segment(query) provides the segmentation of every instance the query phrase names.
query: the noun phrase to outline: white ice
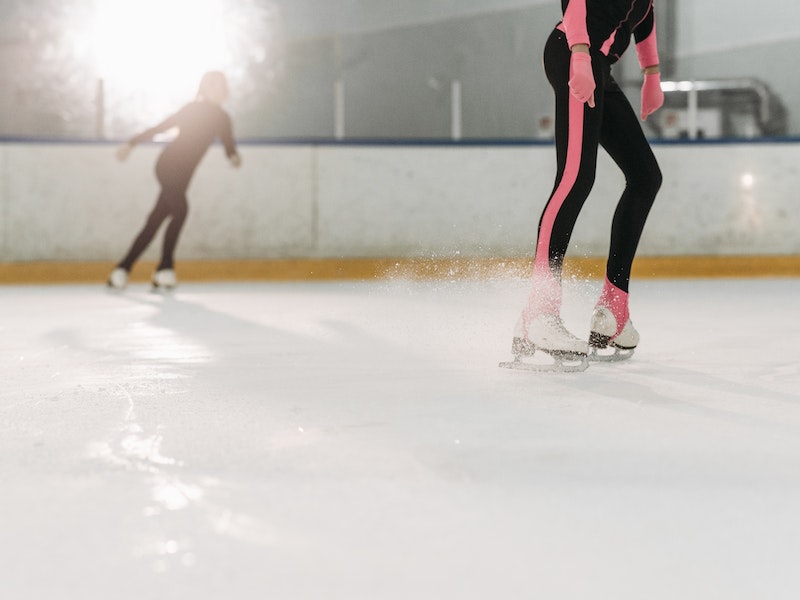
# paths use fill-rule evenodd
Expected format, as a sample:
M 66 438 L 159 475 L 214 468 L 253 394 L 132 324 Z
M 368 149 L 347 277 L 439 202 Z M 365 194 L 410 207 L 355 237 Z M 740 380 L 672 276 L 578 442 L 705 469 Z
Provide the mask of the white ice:
M 525 280 L 488 281 L 184 284 L 169 298 L 135 285 L 120 295 L 95 286 L 0 287 L 0 598 L 6 599 L 545 599 L 684 600 L 797 599 L 800 590 L 800 362 L 798 358 L 800 280 L 636 280 L 631 287 L 632 317 L 643 339 L 633 359 L 623 364 L 594 364 L 582 374 L 539 374 L 500 369 L 497 362 L 508 359 L 513 324 L 528 291 Z M 572 331 L 585 335 L 599 282 L 568 284 L 564 317 Z

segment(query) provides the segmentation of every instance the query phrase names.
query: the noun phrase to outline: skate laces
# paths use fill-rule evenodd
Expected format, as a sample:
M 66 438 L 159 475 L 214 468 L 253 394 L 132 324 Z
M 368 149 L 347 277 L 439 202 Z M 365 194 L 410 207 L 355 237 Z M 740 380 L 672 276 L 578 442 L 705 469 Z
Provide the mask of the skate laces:
M 557 333 L 572 341 L 578 341 L 582 342 L 585 341 L 575 335 L 567 329 L 559 315 L 555 314 L 545 314 L 538 317 L 547 323 L 547 326 Z
M 539 329 L 547 330 L 551 334 L 557 334 L 573 341 L 583 341 L 568 330 L 564 324 L 559 314 L 555 313 L 533 314 L 528 310 L 523 310 L 521 318 L 522 331 L 517 335 L 526 340 L 530 340 L 530 334 L 531 326 L 538 321 L 539 323 Z

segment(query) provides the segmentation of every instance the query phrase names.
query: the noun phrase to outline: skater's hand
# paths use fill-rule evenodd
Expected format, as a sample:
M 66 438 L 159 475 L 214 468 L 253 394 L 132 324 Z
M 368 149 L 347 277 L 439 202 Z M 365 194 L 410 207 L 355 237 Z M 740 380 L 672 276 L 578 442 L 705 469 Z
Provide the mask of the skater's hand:
M 237 154 L 233 154 L 233 155 L 229 157 L 229 159 L 230 163 L 233 167 L 238 168 L 240 167 L 242 162 L 241 157 Z
M 642 120 L 646 120 L 647 116 L 653 113 L 663 105 L 664 101 L 664 95 L 661 87 L 660 74 L 658 71 L 649 73 L 645 71 L 644 79 L 641 92 L 641 116 Z
M 126 144 L 123 146 L 119 147 L 116 153 L 116 156 L 119 161 L 125 161 L 129 156 L 133 148 L 130 144 Z
M 570 72 L 569 87 L 572 95 L 582 103 L 588 103 L 590 108 L 594 108 L 595 104 L 594 93 L 596 86 L 593 74 L 590 54 L 586 51 L 573 48 L 570 63 Z

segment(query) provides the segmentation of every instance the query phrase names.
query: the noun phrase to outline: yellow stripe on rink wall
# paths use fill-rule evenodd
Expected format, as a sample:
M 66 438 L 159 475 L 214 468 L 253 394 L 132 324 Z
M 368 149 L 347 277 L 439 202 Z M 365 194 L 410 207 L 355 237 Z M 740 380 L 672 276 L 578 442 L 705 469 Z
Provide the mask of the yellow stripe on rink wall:
M 443 279 L 513 277 L 528 277 L 533 261 L 529 258 L 459 258 L 445 259 L 397 258 L 348 258 L 180 261 L 177 266 L 178 279 L 183 282 L 355 280 L 398 278 L 419 279 Z M 800 277 L 800 255 L 774 256 L 703 256 L 637 257 L 632 273 L 635 278 L 711 278 Z M 113 263 L 97 262 L 46 262 L 0 263 L 0 284 L 104 283 L 113 267 Z M 565 275 L 596 279 L 603 278 L 605 258 L 568 258 L 565 263 Z M 155 267 L 155 262 L 141 261 L 131 275 L 131 281 L 147 282 Z

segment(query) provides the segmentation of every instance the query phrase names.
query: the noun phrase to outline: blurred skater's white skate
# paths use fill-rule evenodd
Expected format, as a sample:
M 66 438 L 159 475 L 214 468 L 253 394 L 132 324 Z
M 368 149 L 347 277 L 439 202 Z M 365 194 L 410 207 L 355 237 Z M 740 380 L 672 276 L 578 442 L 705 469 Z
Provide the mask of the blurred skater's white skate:
M 590 347 L 589 360 L 600 362 L 614 362 L 626 360 L 632 357 L 640 337 L 629 318 L 619 334 L 615 335 L 618 328 L 618 323 L 611 310 L 603 306 L 597 306 L 594 311 L 591 322 L 589 343 Z
M 152 281 L 153 291 L 163 291 L 168 292 L 174 290 L 177 284 L 177 279 L 175 271 L 172 269 L 160 269 L 153 274 Z
M 124 268 L 116 267 L 111 273 L 107 281 L 107 287 L 113 290 L 123 290 L 127 286 L 128 278 L 128 273 Z
M 512 345 L 513 361 L 499 363 L 500 367 L 539 372 L 580 372 L 588 367 L 588 357 L 589 348 L 587 342 L 573 335 L 567 330 L 559 316 L 554 314 L 543 314 L 528 320 L 521 316 L 516 325 Z

